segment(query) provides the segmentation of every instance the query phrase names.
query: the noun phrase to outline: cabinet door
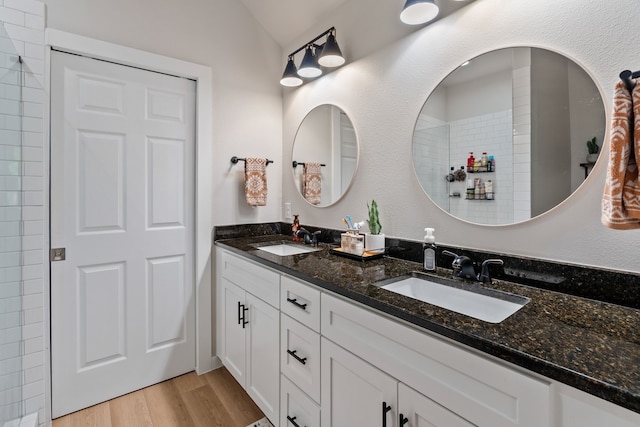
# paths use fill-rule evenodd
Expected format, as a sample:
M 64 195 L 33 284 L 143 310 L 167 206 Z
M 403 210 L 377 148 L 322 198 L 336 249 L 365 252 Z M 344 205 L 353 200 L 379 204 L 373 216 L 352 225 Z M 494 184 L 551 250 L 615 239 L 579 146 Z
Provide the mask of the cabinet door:
M 397 426 L 397 381 L 386 374 L 328 340 L 323 338 L 321 342 L 321 357 L 322 361 L 321 374 L 321 399 L 322 403 L 321 412 L 321 423 L 322 427 L 352 426 L 393 427 Z
M 249 293 L 246 293 L 246 305 L 248 309 L 246 316 L 248 323 L 246 333 L 247 367 L 245 389 L 249 395 L 268 418 L 276 425 L 279 421 L 279 338 L 280 332 L 279 311 L 275 308 Z
M 223 334 L 222 340 L 223 346 L 221 350 L 222 362 L 240 385 L 245 386 L 246 361 L 245 343 L 246 329 L 248 325 L 243 325 L 245 294 L 244 290 L 225 279 L 222 279 L 222 294 L 223 324 L 221 329 Z
M 400 427 L 472 427 L 476 426 L 441 406 L 414 390 L 404 384 L 400 383 L 398 389 L 398 408 L 400 414 L 398 417 Z M 405 420 L 402 424 L 400 419 Z

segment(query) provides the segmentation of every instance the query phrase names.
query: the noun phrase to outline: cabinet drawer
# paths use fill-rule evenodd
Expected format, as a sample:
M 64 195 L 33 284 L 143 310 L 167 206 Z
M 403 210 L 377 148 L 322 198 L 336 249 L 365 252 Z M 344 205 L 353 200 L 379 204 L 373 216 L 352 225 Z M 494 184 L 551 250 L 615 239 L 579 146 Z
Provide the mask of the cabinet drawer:
M 277 308 L 279 307 L 279 295 L 280 275 L 277 273 L 267 268 L 249 261 L 225 251 L 221 251 L 221 262 L 219 266 L 221 270 L 219 273 L 221 276 L 271 305 Z
M 320 400 L 320 335 L 314 331 L 296 321 L 284 314 L 281 314 L 281 347 L 280 370 L 285 375 L 295 384 L 317 402 Z
M 320 332 L 320 291 L 304 283 L 286 276 L 282 276 L 281 281 L 281 311 L 289 315 L 289 316 L 317 332 Z
M 441 405 L 476 425 L 499 427 L 525 426 L 534 427 L 549 425 L 551 417 L 549 384 L 510 368 L 504 364 L 473 353 L 456 344 L 448 342 L 433 335 L 399 323 L 373 311 L 323 293 L 322 304 L 321 326 L 323 335 Z
M 281 416 L 280 427 L 320 427 L 320 407 L 282 374 L 281 379 L 281 408 L 280 412 Z

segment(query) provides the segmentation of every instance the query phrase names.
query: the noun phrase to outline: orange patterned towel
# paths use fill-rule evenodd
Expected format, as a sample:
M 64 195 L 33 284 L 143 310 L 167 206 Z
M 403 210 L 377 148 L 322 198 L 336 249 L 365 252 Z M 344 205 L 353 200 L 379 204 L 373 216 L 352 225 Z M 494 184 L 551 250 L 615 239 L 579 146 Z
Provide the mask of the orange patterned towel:
M 263 158 L 245 158 L 245 190 L 247 203 L 251 206 L 265 206 L 267 198 L 266 160 Z
M 322 187 L 321 164 L 318 162 L 306 162 L 304 166 L 303 175 L 303 196 L 310 204 L 316 205 L 321 203 L 321 191 Z
M 631 94 L 627 88 L 624 82 L 620 81 L 615 85 L 610 133 L 610 146 L 609 161 L 602 203 L 602 223 L 609 228 L 623 230 L 640 228 L 640 183 L 638 179 L 638 169 L 637 162 L 640 158 L 640 83 L 636 85 Z

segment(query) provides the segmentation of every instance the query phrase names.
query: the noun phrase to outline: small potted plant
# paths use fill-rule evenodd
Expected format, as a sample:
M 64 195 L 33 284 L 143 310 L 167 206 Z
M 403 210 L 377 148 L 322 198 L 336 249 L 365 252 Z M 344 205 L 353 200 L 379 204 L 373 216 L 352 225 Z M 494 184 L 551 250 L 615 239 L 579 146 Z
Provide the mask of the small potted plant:
M 593 139 L 587 141 L 586 143 L 588 148 L 588 154 L 586 158 L 586 159 L 588 163 L 595 163 L 598 157 L 599 151 L 599 147 L 596 142 L 596 137 L 591 138 Z
M 379 215 L 378 206 L 375 200 L 372 200 L 371 205 L 367 204 L 368 210 L 368 219 L 367 221 L 370 233 L 365 234 L 365 251 L 384 251 L 385 247 L 385 235 L 381 231 L 382 226 L 379 220 Z

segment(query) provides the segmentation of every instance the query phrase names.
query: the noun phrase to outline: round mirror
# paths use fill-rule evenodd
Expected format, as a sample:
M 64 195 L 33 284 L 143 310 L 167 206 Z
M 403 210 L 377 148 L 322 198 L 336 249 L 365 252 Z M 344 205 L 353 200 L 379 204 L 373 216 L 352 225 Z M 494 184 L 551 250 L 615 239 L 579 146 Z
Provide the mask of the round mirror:
M 336 106 L 326 104 L 314 108 L 304 119 L 300 125 L 295 137 L 292 154 L 294 183 L 302 196 L 309 204 L 322 207 L 330 205 L 338 201 L 346 192 L 355 174 L 358 158 L 358 147 L 356 135 L 352 124 L 346 113 Z
M 604 139 L 606 124 L 605 110 L 600 92 L 588 74 L 573 61 L 559 54 L 540 48 L 519 47 L 496 50 L 467 61 L 446 77 L 428 98 L 419 115 L 413 136 L 413 161 L 417 178 L 425 192 L 441 209 L 462 220 L 482 224 L 510 224 L 530 219 L 552 209 L 572 194 L 584 181 L 597 159 L 597 155 L 588 155 L 593 151 L 599 151 Z

